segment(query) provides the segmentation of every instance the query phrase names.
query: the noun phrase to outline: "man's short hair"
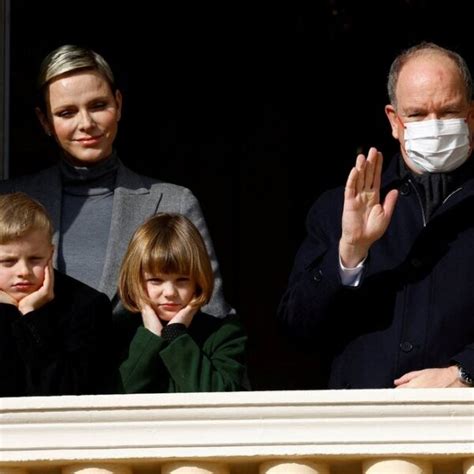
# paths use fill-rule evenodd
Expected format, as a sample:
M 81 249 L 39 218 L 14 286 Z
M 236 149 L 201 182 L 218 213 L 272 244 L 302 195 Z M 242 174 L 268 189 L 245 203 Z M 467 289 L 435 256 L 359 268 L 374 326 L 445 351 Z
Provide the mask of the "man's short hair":
M 391 105 L 396 109 L 397 105 L 396 89 L 400 73 L 404 65 L 412 58 L 432 54 L 438 54 L 451 59 L 458 69 L 464 83 L 467 99 L 470 103 L 473 93 L 473 83 L 471 74 L 468 65 L 461 55 L 451 50 L 442 47 L 434 43 L 428 42 L 423 42 L 404 51 L 396 57 L 391 66 L 388 77 L 387 90 Z

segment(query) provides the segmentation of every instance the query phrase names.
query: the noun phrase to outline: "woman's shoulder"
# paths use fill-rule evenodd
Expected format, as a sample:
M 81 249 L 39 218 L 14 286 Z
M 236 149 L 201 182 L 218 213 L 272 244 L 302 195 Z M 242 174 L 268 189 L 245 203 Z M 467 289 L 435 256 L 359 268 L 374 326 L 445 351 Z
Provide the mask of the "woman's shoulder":
M 123 164 L 121 164 L 117 179 L 117 186 L 121 186 L 151 189 L 158 190 L 164 193 L 168 194 L 181 195 L 191 193 L 189 189 L 183 186 L 177 184 L 166 182 L 156 178 L 138 173 L 132 170 Z

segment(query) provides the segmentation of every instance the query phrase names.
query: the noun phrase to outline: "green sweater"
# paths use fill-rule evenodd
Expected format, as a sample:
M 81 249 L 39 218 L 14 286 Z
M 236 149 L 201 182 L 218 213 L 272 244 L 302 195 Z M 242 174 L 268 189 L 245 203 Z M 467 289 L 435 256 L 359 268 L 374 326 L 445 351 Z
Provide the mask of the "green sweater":
M 195 315 L 189 328 L 180 335 L 170 341 L 156 335 L 140 325 L 136 329 L 129 346 L 128 356 L 121 365 L 120 371 L 123 388 L 126 393 L 194 392 L 229 391 L 246 390 L 246 378 L 245 355 L 247 338 L 237 316 L 231 316 L 221 319 L 200 312 Z M 140 321 L 141 315 L 133 315 Z

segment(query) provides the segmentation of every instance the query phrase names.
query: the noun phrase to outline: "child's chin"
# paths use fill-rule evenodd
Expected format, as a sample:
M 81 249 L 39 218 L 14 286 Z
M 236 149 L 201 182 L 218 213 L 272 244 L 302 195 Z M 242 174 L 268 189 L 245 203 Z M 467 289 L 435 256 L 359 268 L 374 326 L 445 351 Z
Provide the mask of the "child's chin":
M 9 293 L 9 296 L 18 303 L 24 298 L 30 294 L 31 293 L 26 293 L 23 292 L 19 293 Z
M 160 311 L 158 315 L 159 315 L 159 317 L 162 321 L 167 322 L 171 321 L 177 313 L 178 312 L 168 312 Z
M 13 293 L 9 293 L 9 297 L 10 295 L 15 301 L 19 302 L 24 298 L 28 296 L 36 291 L 36 289 L 30 289 L 32 290 L 24 291 L 18 291 Z

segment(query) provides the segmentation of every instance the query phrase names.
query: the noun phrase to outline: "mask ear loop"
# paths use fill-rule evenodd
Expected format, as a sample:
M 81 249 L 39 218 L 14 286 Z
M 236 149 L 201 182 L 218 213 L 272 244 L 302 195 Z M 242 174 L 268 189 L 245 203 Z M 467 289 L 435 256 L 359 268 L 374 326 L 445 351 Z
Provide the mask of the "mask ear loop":
M 396 118 L 402 127 L 405 129 L 407 128 L 405 124 L 402 121 L 398 113 L 396 113 Z
M 405 124 L 402 121 L 398 113 L 396 113 L 396 119 L 400 124 L 404 130 L 407 128 Z M 400 143 L 401 146 L 406 155 L 408 156 L 408 154 L 405 145 Z
M 469 141 L 470 145 L 469 149 L 469 153 L 472 153 L 473 149 L 473 144 L 474 134 L 473 130 L 472 132 L 469 126 L 469 119 L 471 118 L 472 114 L 472 112 L 468 112 L 467 117 L 463 119 L 468 126 L 469 132 Z

